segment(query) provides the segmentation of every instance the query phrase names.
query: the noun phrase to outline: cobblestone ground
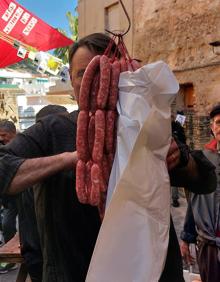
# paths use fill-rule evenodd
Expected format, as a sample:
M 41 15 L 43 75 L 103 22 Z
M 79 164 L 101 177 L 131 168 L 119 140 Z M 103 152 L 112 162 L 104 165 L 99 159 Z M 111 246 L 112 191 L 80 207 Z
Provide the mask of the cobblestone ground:
M 14 270 L 10 272 L 9 272 L 6 274 L 0 274 L 0 282 L 14 282 L 16 281 L 16 277 L 18 272 L 18 270 Z
M 16 279 L 18 272 L 19 269 L 16 269 L 17 270 L 13 270 L 5 274 L 0 274 L 0 282 L 16 282 Z M 30 278 L 28 278 L 27 277 L 26 282 L 31 282 Z M 19 268 L 19 264 L 18 267 Z
M 180 206 L 177 208 L 175 208 L 171 206 L 171 212 L 175 228 L 178 238 L 180 238 L 180 233 L 182 230 L 187 207 L 187 202 L 185 196 L 184 189 L 178 189 L 180 190 L 179 195 L 179 200 Z M 191 271 L 194 273 L 199 273 L 197 264 L 196 264 L 192 267 Z M 196 246 L 192 245 L 190 247 L 191 252 L 195 258 L 195 247 Z M 183 263 L 184 269 L 190 270 L 189 269 L 189 267 L 185 265 L 184 266 L 184 261 Z

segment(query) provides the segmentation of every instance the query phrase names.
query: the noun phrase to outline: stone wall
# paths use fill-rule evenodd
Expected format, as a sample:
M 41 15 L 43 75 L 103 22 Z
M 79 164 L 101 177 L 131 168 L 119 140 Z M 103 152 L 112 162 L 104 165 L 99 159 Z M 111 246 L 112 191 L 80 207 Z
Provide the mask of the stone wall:
M 170 65 L 172 69 L 182 69 L 212 62 L 219 59 L 213 53 L 209 43 L 213 41 L 220 40 L 220 16 L 219 12 L 220 4 L 218 0 L 162 0 L 140 0 L 134 2 L 134 56 L 138 55 L 146 62 L 151 62 L 160 59 L 164 59 Z
M 192 83 L 194 88 L 194 92 L 195 102 L 193 109 L 188 110 L 185 107 L 185 112 L 187 115 L 187 120 L 192 122 L 187 124 L 187 128 L 191 127 L 192 129 L 187 132 L 193 144 L 194 148 L 198 149 L 202 148 L 205 143 L 211 138 L 209 126 L 210 123 L 208 115 L 210 109 L 215 103 L 220 102 L 220 66 L 209 66 L 211 67 L 206 67 L 195 69 L 190 70 L 182 72 L 175 72 L 177 78 L 180 84 Z M 188 118 L 188 114 L 190 115 Z
M 77 8 L 79 16 L 79 29 L 78 27 L 79 34 L 79 38 L 95 32 L 105 32 L 105 29 L 109 29 L 112 31 L 119 30 L 123 31 L 127 29 L 128 25 L 127 19 L 118 0 L 78 0 L 78 6 Z M 132 40 L 133 32 L 133 0 L 123 0 L 123 2 L 131 19 L 131 28 L 129 33 L 125 36 L 124 40 L 128 49 L 130 53 L 132 53 L 133 43 L 133 38 Z M 111 8 L 115 7 L 115 9 Z
M 140 0 L 134 2 L 134 15 L 133 56 L 141 59 L 145 63 L 152 62 L 158 60 L 163 60 L 168 63 L 171 68 L 174 72 L 178 80 L 181 85 L 192 84 L 194 92 L 194 103 L 193 108 L 188 108 L 185 103 L 183 109 L 187 117 L 185 126 L 188 139 L 188 144 L 193 148 L 202 148 L 205 143 L 210 139 L 209 120 L 208 114 L 212 105 L 220 101 L 220 55 L 215 54 L 212 47 L 208 43 L 220 40 L 220 2 L 217 0 Z
M 18 109 L 17 107 L 16 94 L 12 92 L 8 91 L 0 91 L 0 119 L 6 119 L 12 121 L 15 125 L 18 130 L 19 128 Z

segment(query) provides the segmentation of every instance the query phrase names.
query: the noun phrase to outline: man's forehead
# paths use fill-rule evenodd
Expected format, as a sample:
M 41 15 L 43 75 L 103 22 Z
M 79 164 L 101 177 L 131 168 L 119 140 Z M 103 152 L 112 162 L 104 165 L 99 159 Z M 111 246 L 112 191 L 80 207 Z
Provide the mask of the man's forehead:
M 220 120 L 220 114 L 216 114 L 218 115 L 215 115 L 213 119 L 214 121 L 219 120 Z
M 80 47 L 76 52 L 73 57 L 72 60 L 72 65 L 73 69 L 76 68 L 81 68 L 86 67 L 91 60 L 94 56 L 94 55 L 88 48 L 84 47 Z

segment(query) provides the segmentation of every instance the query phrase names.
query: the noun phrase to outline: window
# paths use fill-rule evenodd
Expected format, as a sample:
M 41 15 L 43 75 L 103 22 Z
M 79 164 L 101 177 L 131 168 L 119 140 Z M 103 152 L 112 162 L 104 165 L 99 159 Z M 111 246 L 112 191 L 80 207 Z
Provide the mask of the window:
M 109 30 L 114 31 L 118 30 L 120 26 L 120 17 L 119 15 L 120 11 L 119 7 L 119 3 L 118 2 L 114 4 L 105 8 L 105 29 Z
M 180 88 L 184 98 L 184 107 L 187 108 L 193 108 L 193 107 L 195 103 L 195 101 L 194 88 L 192 83 L 190 83 L 186 84 L 180 85 Z

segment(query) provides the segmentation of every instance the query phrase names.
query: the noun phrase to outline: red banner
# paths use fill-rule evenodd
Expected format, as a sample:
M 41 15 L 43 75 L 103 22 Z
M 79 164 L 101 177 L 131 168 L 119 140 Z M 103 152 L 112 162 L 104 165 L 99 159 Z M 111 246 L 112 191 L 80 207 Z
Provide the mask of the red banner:
M 56 48 L 60 47 L 64 47 L 72 44 L 74 42 L 72 40 L 66 37 L 55 29 L 47 24 L 15 1 L 7 0 L 0 0 L 0 68 L 4 67 L 22 60 L 22 59 L 17 56 L 18 46 L 20 41 L 22 46 L 26 47 L 27 46 L 32 47 L 40 51 L 45 51 Z

